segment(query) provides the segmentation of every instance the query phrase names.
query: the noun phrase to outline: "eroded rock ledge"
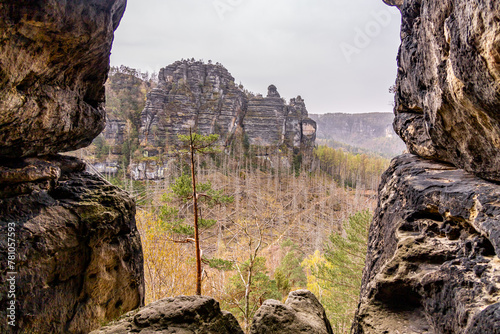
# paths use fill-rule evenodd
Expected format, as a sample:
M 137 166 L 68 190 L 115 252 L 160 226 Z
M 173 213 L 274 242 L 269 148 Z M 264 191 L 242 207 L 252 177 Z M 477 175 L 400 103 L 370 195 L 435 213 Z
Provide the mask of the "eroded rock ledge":
M 113 39 L 113 32 L 117 28 L 126 6 L 126 0 L 106 0 L 62 1 L 50 0 L 22 1 L 13 0 L 0 2 L 0 157 L 14 157 L 54 154 L 64 151 L 74 150 L 88 145 L 103 130 L 105 123 L 104 100 L 104 85 L 109 69 L 109 56 Z
M 353 329 L 355 333 L 448 333 L 500 333 L 500 186 L 474 176 L 450 165 L 424 160 L 408 153 L 395 159 L 384 175 L 379 191 L 379 203 L 371 226 L 366 266 L 364 272 L 360 304 Z

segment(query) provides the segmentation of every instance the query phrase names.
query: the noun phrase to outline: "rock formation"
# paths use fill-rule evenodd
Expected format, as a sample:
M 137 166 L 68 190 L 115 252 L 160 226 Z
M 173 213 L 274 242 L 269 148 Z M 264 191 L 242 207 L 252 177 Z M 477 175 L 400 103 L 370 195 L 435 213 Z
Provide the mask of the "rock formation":
M 250 144 L 258 146 L 275 147 L 285 144 L 291 148 L 311 149 L 314 144 L 316 129 L 315 122 L 308 117 L 304 102 L 300 96 L 286 104 L 273 84 L 269 86 L 267 97 L 255 96 L 244 91 L 242 87 L 235 85 L 234 79 L 221 64 L 205 64 L 200 61 L 182 60 L 160 70 L 158 86 L 148 94 L 146 106 L 141 116 L 142 126 L 140 132 L 141 141 L 144 146 L 153 148 L 175 146 L 178 142 L 177 135 L 187 133 L 190 127 L 204 134 L 216 133 L 220 135 L 221 143 L 226 146 L 230 144 L 237 129 L 242 129 Z
M 428 0 L 386 1 L 392 5 L 397 5 L 403 16 L 397 85 L 394 127 L 412 153 L 395 158 L 383 177 L 379 190 L 378 206 L 370 230 L 368 250 L 359 305 L 353 326 L 353 333 L 500 333 L 500 206 L 499 163 L 500 149 L 498 138 L 500 132 L 498 107 L 500 103 L 498 67 L 500 3 L 487 0 L 432 1 Z
M 180 296 L 173 298 L 168 298 L 154 302 L 140 309 L 128 313 L 119 319 L 98 330 L 91 332 L 91 334 L 107 334 L 148 333 L 155 333 L 172 334 L 176 333 L 191 334 L 244 334 L 236 319 L 232 314 L 220 310 L 219 303 L 212 298 L 201 296 Z
M 4 238 L 0 244 L 1 268 L 0 304 L 14 307 L 0 309 L 0 332 L 49 333 L 85 333 L 143 303 L 143 275 L 141 242 L 135 223 L 135 204 L 127 194 L 103 180 L 83 172 L 84 164 L 78 159 L 57 155 L 61 151 L 73 150 L 88 144 L 104 128 L 104 84 L 109 66 L 109 54 L 113 37 L 126 5 L 126 0 L 55 1 L 43 0 L 27 2 L 3 1 L 0 5 L 0 24 L 2 35 L 0 62 L 0 232 Z
M 497 310 L 500 305 L 500 208 L 499 203 L 500 187 L 450 165 L 424 160 L 408 153 L 395 159 L 383 177 L 379 195 L 379 202 L 370 231 L 368 256 L 363 278 L 361 304 L 358 313 L 355 333 L 397 333 L 494 333 L 493 328 L 500 329 L 500 315 Z M 492 331 L 481 332 L 477 325 L 488 326 Z
M 329 321 L 327 318 L 323 307 L 312 293 L 306 290 L 291 291 L 284 304 L 276 300 L 266 300 L 259 309 L 254 316 L 251 328 L 250 333 L 255 334 L 275 334 L 273 333 L 288 334 L 304 333 L 313 334 L 334 334 Z
M 88 145 L 103 129 L 105 124 L 104 103 L 104 85 L 109 67 L 109 55 L 114 31 L 117 27 L 125 8 L 125 0 L 115 1 L 107 0 L 73 1 L 63 4 L 53 0 L 41 0 L 32 2 L 4 1 L 0 4 L 0 29 L 2 33 L 0 48 L 0 157 L 13 157 L 54 154 L 58 152 L 73 150 Z
M 385 1 L 398 6 L 402 14 L 401 46 L 398 58 L 398 71 L 395 114 L 396 118 L 394 125 L 397 132 L 406 143 L 411 153 L 427 158 L 449 162 L 483 178 L 500 182 L 500 76 L 500 2 L 492 0 L 430 1 L 424 0 L 400 1 Z

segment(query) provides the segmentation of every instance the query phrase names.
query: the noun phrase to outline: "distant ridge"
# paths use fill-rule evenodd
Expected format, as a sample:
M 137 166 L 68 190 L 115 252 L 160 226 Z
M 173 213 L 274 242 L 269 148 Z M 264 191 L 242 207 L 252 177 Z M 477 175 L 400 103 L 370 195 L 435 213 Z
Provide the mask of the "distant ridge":
M 370 112 L 368 113 L 358 113 L 354 114 L 344 113 L 309 114 L 309 117 L 317 122 L 317 138 L 323 140 L 330 141 L 330 146 L 341 146 L 340 143 L 360 148 L 388 157 L 392 157 L 402 153 L 405 149 L 405 145 L 401 139 L 397 136 L 393 129 L 392 124 L 395 115 L 391 112 Z

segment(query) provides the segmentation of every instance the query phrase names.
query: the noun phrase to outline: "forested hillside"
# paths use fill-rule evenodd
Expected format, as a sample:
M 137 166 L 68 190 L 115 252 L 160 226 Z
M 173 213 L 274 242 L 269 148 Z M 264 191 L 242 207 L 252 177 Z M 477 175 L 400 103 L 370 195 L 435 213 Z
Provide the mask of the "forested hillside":
M 270 298 L 284 300 L 290 291 L 305 287 L 314 292 L 325 308 L 336 333 L 348 333 L 355 308 L 361 278 L 368 226 L 375 203 L 376 192 L 383 170 L 387 168 L 389 160 L 369 152 L 350 152 L 343 147 L 339 149 L 320 144 L 309 154 L 296 154 L 285 150 L 277 154 L 268 148 L 252 145 L 240 134 L 229 148 L 222 146 L 220 141 L 216 141 L 209 153 L 198 152 L 194 158 L 196 189 L 199 197 L 197 214 L 201 260 L 201 294 L 212 296 L 221 302 L 222 307 L 235 315 L 244 329 L 248 330 L 254 314 L 263 301 Z M 135 180 L 130 170 L 108 168 L 102 175 L 111 182 L 132 194 L 137 203 L 137 221 L 144 250 L 146 289 L 146 303 L 170 296 L 195 294 L 196 290 L 197 264 L 193 207 L 191 163 L 184 149 L 169 152 L 169 161 L 160 179 Z M 126 67 L 113 69 L 107 84 L 108 131 L 96 139 L 90 148 L 79 152 L 89 161 L 104 161 L 121 157 L 123 165 L 135 159 L 155 164 L 159 158 L 149 156 L 139 137 L 141 113 L 144 109 L 146 93 L 156 85 L 155 77 Z M 348 285 L 345 281 L 332 290 L 332 283 L 346 272 L 350 272 Z M 108 124 L 124 124 L 124 128 L 113 128 Z M 116 137 L 123 141 L 123 145 L 116 145 Z M 343 300 L 342 307 L 338 306 L 337 300 Z M 123 138 L 117 137 L 115 133 L 121 133 Z M 113 136 L 106 135 L 111 130 Z

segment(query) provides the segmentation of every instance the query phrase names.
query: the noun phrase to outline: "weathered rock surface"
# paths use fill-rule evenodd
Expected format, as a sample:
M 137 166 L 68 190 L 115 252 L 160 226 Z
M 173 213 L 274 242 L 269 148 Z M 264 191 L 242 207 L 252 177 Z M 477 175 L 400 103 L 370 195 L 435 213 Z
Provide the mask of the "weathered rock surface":
M 121 334 L 134 333 L 191 334 L 244 334 L 236 319 L 232 314 L 220 310 L 219 303 L 212 298 L 201 296 L 180 296 L 173 298 L 168 298 L 154 302 L 140 309 L 128 313 L 116 321 L 111 323 L 106 326 L 92 332 L 90 334 Z
M 109 57 L 114 31 L 117 27 L 125 8 L 126 0 L 104 0 L 72 1 L 38 0 L 36 1 L 1 1 L 0 6 L 0 157 L 20 157 L 53 154 L 86 146 L 103 130 L 105 124 L 104 101 L 104 84 L 109 68 Z
M 486 179 L 500 181 L 500 2 L 493 0 L 446 0 L 442 1 L 422 0 L 400 1 L 384 0 L 388 4 L 397 5 L 402 14 L 401 43 L 398 59 L 398 72 L 394 128 L 406 143 L 411 153 L 431 159 L 446 161 Z
M 85 166 L 81 160 L 54 154 L 88 145 L 104 127 L 104 85 L 109 67 L 109 54 L 113 37 L 126 5 L 126 0 L 57 1 L 53 0 L 13 1 L 0 2 L 0 235 L 5 236 L 0 242 L 0 279 L 0 303 L 5 306 L 0 311 L 0 333 L 87 333 L 101 324 L 142 305 L 144 300 L 143 260 L 140 239 L 135 223 L 135 204 L 129 195 L 105 181 L 84 172 Z M 15 327 L 8 326 L 7 313 L 10 320 Z M 13 306 L 16 310 L 8 310 L 6 305 Z
M 266 300 L 255 314 L 250 333 L 255 334 L 271 334 L 275 333 L 288 334 L 306 333 L 311 334 L 333 334 L 331 326 L 327 318 L 323 307 L 312 293 L 306 290 L 298 290 L 290 293 L 285 303 L 275 300 Z
M 291 148 L 300 148 L 313 149 L 316 132 L 316 123 L 308 117 L 304 101 L 300 96 L 286 104 L 273 84 L 269 86 L 267 97 L 255 96 L 244 91 L 242 87 L 235 85 L 234 79 L 221 64 L 205 64 L 200 61 L 179 61 L 160 70 L 158 86 L 148 94 L 146 106 L 142 112 L 140 136 L 142 145 L 153 148 L 163 148 L 178 144 L 177 134 L 187 134 L 190 127 L 204 134 L 216 133 L 220 135 L 221 143 L 226 146 L 230 144 L 237 129 L 241 128 L 251 145 L 278 147 L 284 143 Z
M 395 159 L 384 175 L 379 191 L 379 202 L 370 230 L 367 260 L 363 278 L 360 304 L 353 328 L 353 333 L 500 333 L 500 186 L 474 176 L 450 165 L 424 160 L 408 153 Z
M 0 274 L 2 282 L 13 276 L 17 282 L 16 295 L 16 325 L 27 333 L 86 333 L 101 324 L 143 304 L 143 270 L 141 242 L 135 223 L 135 204 L 127 194 L 103 180 L 82 172 L 85 164 L 74 158 L 58 156 L 44 159 L 33 158 L 8 161 L 10 165 L 2 167 L 0 190 L 0 234 L 6 236 L 9 227 L 15 226 L 14 238 L 16 243 L 14 269 L 7 267 L 8 263 L 2 260 Z M 0 287 L 1 304 L 7 305 L 7 285 L 3 283 Z M 3 259 L 9 254 L 5 238 L 0 244 L 0 252 Z M 0 323 L 0 332 L 7 333 L 6 321 Z M 4 320 L 6 310 L 2 307 L 0 314 Z M 15 276 L 7 273 L 16 272 Z

